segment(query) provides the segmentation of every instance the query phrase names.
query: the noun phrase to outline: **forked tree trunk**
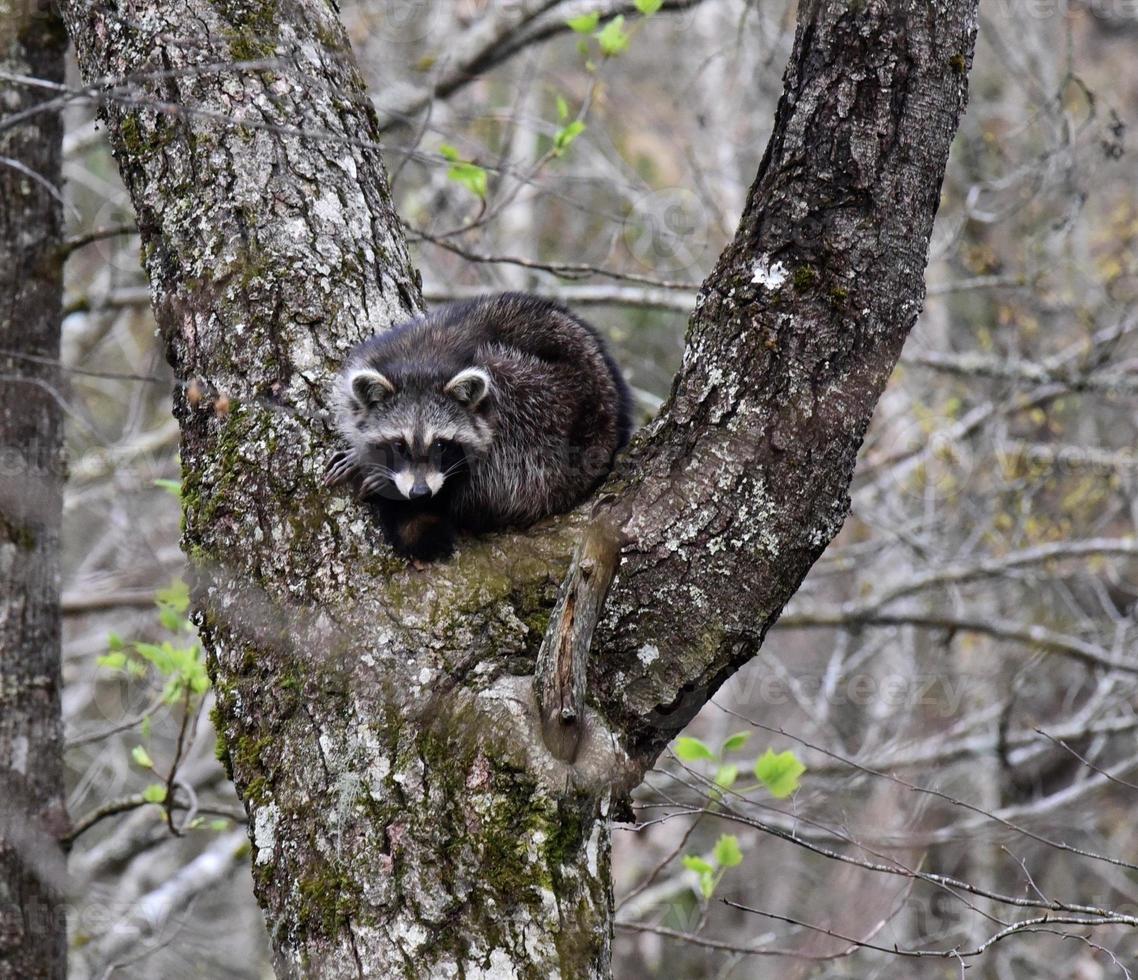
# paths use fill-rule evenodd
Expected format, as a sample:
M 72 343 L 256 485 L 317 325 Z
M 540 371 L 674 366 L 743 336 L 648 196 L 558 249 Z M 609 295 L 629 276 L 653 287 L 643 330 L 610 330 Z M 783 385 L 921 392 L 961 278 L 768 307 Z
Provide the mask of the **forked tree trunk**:
M 737 235 L 701 291 L 680 378 L 659 420 L 637 441 L 606 490 L 590 540 L 622 562 L 591 644 L 587 711 L 574 763 L 561 762 L 545 747 L 532 673 L 559 586 L 588 517 L 577 513 L 532 531 L 465 542 L 454 561 L 421 571 L 391 557 L 357 504 L 322 490 L 319 475 L 335 444 L 326 416 L 328 381 L 350 344 L 421 307 L 419 290 L 387 192 L 373 115 L 331 6 L 314 0 L 276 4 L 65 1 L 64 8 L 87 80 L 107 79 L 105 120 L 139 219 L 159 323 L 182 387 L 174 399 L 183 434 L 185 545 L 198 571 L 197 610 L 218 695 L 217 727 L 251 821 L 257 896 L 267 913 L 282 975 L 604 977 L 609 971 L 612 907 L 605 808 L 640 777 L 664 743 L 749 655 L 843 520 L 856 448 L 923 298 L 923 268 L 947 153 L 964 101 L 975 28 L 975 0 L 803 2 L 786 91 Z M 587 554 L 571 577 L 586 604 L 559 604 L 547 654 L 589 642 L 593 621 L 565 613 L 599 603 L 607 576 Z M 239 69 L 218 66 L 246 59 L 276 59 L 276 65 Z
M 59 562 L 63 433 L 59 358 L 62 288 L 61 123 L 58 112 L 34 110 L 57 93 L 0 78 L 0 978 L 63 977 L 66 967 L 66 934 L 64 914 L 65 860 L 58 839 L 66 830 L 63 778 L 60 672 Z M 66 42 L 61 22 L 47 3 L 0 0 L 0 72 L 61 83 Z

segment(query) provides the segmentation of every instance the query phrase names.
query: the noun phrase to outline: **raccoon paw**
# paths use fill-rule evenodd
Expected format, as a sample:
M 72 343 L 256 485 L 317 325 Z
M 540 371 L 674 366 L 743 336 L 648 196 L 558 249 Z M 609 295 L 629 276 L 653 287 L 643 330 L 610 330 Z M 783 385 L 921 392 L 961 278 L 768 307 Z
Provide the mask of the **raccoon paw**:
M 388 485 L 390 481 L 387 475 L 381 472 L 373 472 L 363 479 L 360 483 L 357 495 L 357 499 L 361 501 L 365 500 Z
M 325 486 L 332 487 L 345 482 L 353 477 L 356 471 L 356 456 L 354 450 L 348 449 L 339 451 L 332 456 L 327 465 L 323 480 Z

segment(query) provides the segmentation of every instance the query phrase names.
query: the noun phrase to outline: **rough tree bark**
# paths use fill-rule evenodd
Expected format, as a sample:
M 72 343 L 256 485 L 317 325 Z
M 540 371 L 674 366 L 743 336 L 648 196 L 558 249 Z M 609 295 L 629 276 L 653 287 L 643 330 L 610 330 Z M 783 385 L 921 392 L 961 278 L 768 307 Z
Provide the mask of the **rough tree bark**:
M 612 912 L 606 813 L 614 797 L 637 782 L 665 742 L 749 655 L 843 520 L 856 448 L 923 298 L 922 271 L 949 145 L 963 106 L 976 22 L 975 0 L 805 1 L 775 127 L 736 236 L 700 292 L 681 373 L 661 417 L 639 438 L 607 488 L 582 557 L 551 622 L 551 610 L 588 517 L 582 511 L 528 532 L 467 542 L 450 563 L 419 571 L 393 559 L 356 504 L 320 489 L 320 471 L 335 445 L 326 414 L 328 380 L 350 344 L 421 307 L 419 290 L 390 201 L 375 139 L 376 123 L 331 6 L 319 1 L 188 0 L 183 4 L 66 0 L 63 5 L 86 79 L 101 86 L 110 138 L 137 210 L 156 311 L 181 387 L 174 400 L 183 435 L 185 546 L 197 569 L 197 613 L 218 696 L 217 733 L 250 817 L 256 894 L 266 911 L 282 975 L 606 977 Z M 587 690 L 571 752 L 548 750 L 532 673 L 547 626 L 546 664 L 591 645 Z M 267 57 L 274 66 L 237 70 L 226 63 Z M 607 604 L 600 606 L 615 554 L 621 559 Z
M 62 293 L 62 208 L 60 204 L 62 128 L 58 113 L 34 111 L 54 93 L 0 79 L 0 310 L 0 977 L 63 977 L 66 967 L 66 935 L 63 900 L 65 861 L 58 839 L 65 831 L 60 688 L 59 536 L 62 515 L 63 429 L 58 366 Z M 47 3 L 0 0 L 0 70 L 8 74 L 62 82 L 66 39 L 62 24 Z

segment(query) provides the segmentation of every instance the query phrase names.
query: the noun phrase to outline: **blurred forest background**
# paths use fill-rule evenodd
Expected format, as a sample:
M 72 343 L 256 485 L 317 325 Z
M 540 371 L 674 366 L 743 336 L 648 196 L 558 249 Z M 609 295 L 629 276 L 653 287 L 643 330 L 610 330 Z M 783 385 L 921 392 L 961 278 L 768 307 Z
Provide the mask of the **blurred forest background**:
M 1138 5 L 1131 0 L 997 0 L 984 4 L 969 107 L 951 158 L 927 276 L 929 297 L 862 450 L 849 519 L 755 659 L 719 692 L 635 795 L 638 824 L 614 832 L 618 922 L 614 975 L 621 978 L 951 977 L 1092 979 L 1138 975 L 1138 932 L 1130 925 L 1049 924 L 1039 907 L 1058 901 L 1110 916 L 1138 913 L 1138 542 L 1138 167 L 1126 137 L 1138 113 Z M 524 288 L 563 299 L 609 336 L 647 419 L 667 395 L 697 287 L 730 237 L 767 141 L 793 36 L 796 4 L 787 0 L 642 3 L 343 0 L 340 7 L 382 123 L 393 190 L 431 303 L 488 291 Z M 269 977 L 265 924 L 251 894 L 241 807 L 214 752 L 208 687 L 188 622 L 179 535 L 177 427 L 170 414 L 172 379 L 156 336 L 129 203 L 88 100 L 77 98 L 66 113 L 66 196 L 71 243 L 64 328 L 70 469 L 65 501 L 65 715 L 76 900 L 69 923 L 75 977 Z M 754 763 L 769 747 L 786 766 L 778 796 L 755 778 Z M 1041 922 L 1002 934 L 1033 907 Z

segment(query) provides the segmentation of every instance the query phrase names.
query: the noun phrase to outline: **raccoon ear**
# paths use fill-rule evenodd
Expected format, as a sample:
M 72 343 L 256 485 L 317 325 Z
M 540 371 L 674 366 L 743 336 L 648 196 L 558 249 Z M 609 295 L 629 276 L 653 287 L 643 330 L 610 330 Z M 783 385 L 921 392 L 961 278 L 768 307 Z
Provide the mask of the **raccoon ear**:
M 482 402 L 489 392 L 491 387 L 490 375 L 483 369 L 475 367 L 469 367 L 458 372 L 444 387 L 444 392 L 452 396 L 461 404 L 472 409 Z
M 390 395 L 395 393 L 395 387 L 391 381 L 382 374 L 372 369 L 360 369 L 351 374 L 348 380 L 348 387 L 352 396 L 360 406 L 367 407 L 377 405 Z

